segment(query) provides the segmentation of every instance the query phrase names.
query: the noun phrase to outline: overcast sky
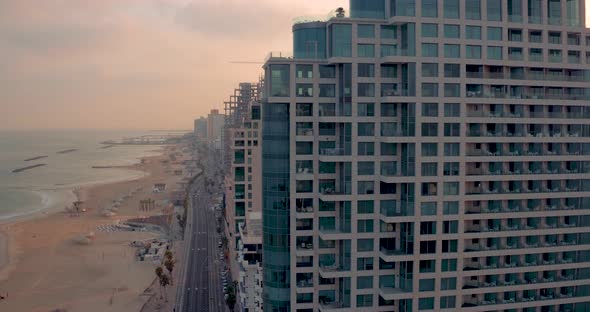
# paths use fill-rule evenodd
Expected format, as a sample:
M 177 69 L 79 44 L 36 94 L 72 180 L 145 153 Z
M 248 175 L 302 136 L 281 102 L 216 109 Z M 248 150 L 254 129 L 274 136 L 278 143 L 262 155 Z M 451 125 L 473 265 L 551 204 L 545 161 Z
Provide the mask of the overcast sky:
M 256 81 L 262 72 L 261 65 L 229 64 L 230 61 L 263 61 L 268 51 L 290 51 L 292 43 L 291 30 L 292 19 L 298 16 L 324 14 L 339 6 L 348 7 L 348 0 L 0 0 L 0 129 L 59 128 L 192 128 L 192 118 L 205 114 L 212 108 L 222 108 L 222 104 L 238 83 L 244 81 Z

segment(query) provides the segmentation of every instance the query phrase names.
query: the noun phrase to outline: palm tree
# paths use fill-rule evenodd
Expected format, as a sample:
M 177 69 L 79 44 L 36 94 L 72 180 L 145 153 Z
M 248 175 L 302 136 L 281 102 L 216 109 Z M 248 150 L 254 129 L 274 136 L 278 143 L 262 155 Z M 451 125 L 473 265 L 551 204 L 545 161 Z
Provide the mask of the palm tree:
M 164 292 L 165 303 L 166 302 L 168 302 L 167 297 L 166 288 L 169 284 L 170 286 L 170 278 L 168 275 L 164 274 L 163 273 L 159 280 L 159 283 L 162 288 L 163 286 Z
M 159 281 L 160 286 L 161 286 L 161 282 L 162 276 L 164 275 L 163 270 L 164 269 L 160 266 L 159 266 L 155 269 L 155 273 Z M 161 287 L 160 288 L 160 298 L 162 298 L 162 291 Z
M 173 281 L 172 278 L 172 272 L 174 268 L 175 264 L 175 260 L 174 260 L 170 257 L 165 260 L 164 265 L 169 273 L 170 279 L 170 281 L 171 285 Z

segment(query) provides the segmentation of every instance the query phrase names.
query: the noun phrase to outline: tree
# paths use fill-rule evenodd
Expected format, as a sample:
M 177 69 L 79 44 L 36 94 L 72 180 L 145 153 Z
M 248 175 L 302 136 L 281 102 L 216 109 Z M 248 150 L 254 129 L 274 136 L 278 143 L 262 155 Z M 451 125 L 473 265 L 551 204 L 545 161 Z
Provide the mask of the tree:
M 169 250 L 167 250 L 164 255 L 165 259 L 167 259 L 172 260 L 173 256 L 173 253 Z
M 167 297 L 166 288 L 169 284 L 170 286 L 170 278 L 168 275 L 164 274 L 162 274 L 159 279 L 159 283 L 162 288 L 164 289 L 164 294 L 165 302 L 168 302 Z
M 233 311 L 237 300 L 236 296 L 236 292 L 238 283 L 237 281 L 233 281 L 229 286 L 228 284 L 226 303 L 231 311 Z
M 163 269 L 161 266 L 159 266 L 155 269 L 155 273 L 159 281 L 160 287 L 160 298 L 162 298 L 162 292 L 161 281 L 163 274 L 164 276 Z
M 172 272 L 174 268 L 175 264 L 175 260 L 174 260 L 170 257 L 171 258 L 167 258 L 164 262 L 164 265 L 169 273 L 170 278 L 170 282 L 172 285 Z

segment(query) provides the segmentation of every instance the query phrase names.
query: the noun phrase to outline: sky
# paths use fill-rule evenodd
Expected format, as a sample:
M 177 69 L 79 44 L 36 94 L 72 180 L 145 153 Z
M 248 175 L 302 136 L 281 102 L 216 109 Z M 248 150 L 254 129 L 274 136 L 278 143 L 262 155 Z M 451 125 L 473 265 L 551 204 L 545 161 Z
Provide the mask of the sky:
M 292 51 L 291 25 L 294 18 L 304 15 L 323 15 L 340 6 L 348 8 L 348 0 L 0 0 L 0 129 L 79 129 L 83 128 L 150 129 L 191 129 L 195 118 L 208 113 L 211 108 L 221 108 L 239 82 L 257 81 L 262 72 L 261 64 L 235 64 L 231 61 L 262 62 L 269 51 Z

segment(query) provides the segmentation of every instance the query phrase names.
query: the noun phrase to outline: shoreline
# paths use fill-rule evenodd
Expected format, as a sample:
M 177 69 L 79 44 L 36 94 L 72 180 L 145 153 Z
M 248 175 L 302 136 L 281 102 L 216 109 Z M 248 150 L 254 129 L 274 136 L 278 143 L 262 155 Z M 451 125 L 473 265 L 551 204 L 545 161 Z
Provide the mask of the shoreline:
M 181 166 L 181 162 L 170 164 L 166 163 L 170 149 L 164 146 L 154 155 L 141 156 L 136 163 L 117 168 L 127 171 L 126 177 L 85 183 L 75 186 L 60 186 L 56 188 L 39 190 L 69 194 L 50 203 L 51 207 L 17 217 L 0 220 L 0 294 L 10 293 L 10 301 L 0 301 L 0 310 L 7 309 L 15 311 L 43 311 L 62 308 L 72 311 L 105 311 L 114 288 L 126 289 L 116 302 L 120 305 L 143 305 L 141 294 L 153 279 L 153 263 L 137 262 L 129 242 L 133 240 L 156 237 L 160 234 L 145 232 L 115 232 L 99 230 L 99 226 L 111 226 L 121 220 L 164 213 L 165 204 L 159 204 L 155 210 L 146 212 L 138 210 L 137 202 L 144 198 L 154 198 L 161 203 L 168 198 L 181 178 L 170 173 L 173 167 Z M 82 207 L 87 211 L 77 215 L 65 212 L 62 202 L 67 200 L 68 206 L 77 199 L 84 201 Z M 116 216 L 106 217 L 103 212 L 111 207 L 113 202 L 140 188 L 116 210 Z M 161 182 L 171 186 L 169 191 L 158 194 L 152 193 L 152 184 Z M 77 243 L 85 235 L 95 236 L 88 245 Z

